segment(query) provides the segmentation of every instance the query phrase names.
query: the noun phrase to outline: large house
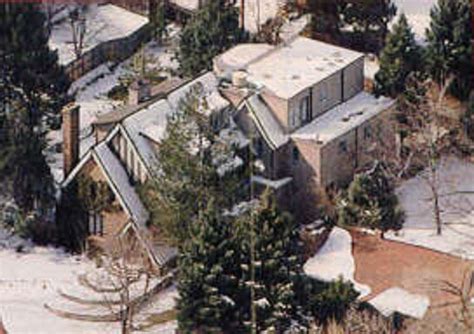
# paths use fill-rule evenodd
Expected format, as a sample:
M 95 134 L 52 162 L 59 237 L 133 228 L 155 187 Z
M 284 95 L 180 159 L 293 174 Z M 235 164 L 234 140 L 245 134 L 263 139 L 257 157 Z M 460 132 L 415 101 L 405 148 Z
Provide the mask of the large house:
M 373 148 L 382 141 L 385 147 L 395 147 L 395 136 L 387 122 L 395 101 L 387 98 L 377 98 L 364 90 L 364 54 L 303 37 L 298 37 L 279 46 L 260 44 L 243 44 L 235 47 L 215 59 L 214 68 L 217 75 L 231 83 L 222 89 L 223 94 L 232 102 L 237 111 L 235 118 L 237 123 L 254 142 L 254 150 L 264 163 L 265 170 L 256 181 L 263 184 L 282 187 L 291 185 L 286 203 L 292 199 L 300 203 L 315 187 L 328 188 L 347 184 L 356 171 L 364 167 L 374 159 Z
M 203 87 L 212 122 L 223 138 L 237 144 L 241 149 L 250 148 L 262 167 L 252 179 L 252 183 L 275 189 L 282 203 L 313 206 L 309 194 L 317 188 L 327 188 L 347 183 L 358 169 L 362 168 L 374 159 L 369 149 L 381 139 L 386 142 L 394 141 L 394 137 L 385 121 L 394 105 L 394 101 L 386 98 L 377 98 L 364 91 L 364 66 L 362 54 L 299 36 L 285 45 L 247 44 L 239 45 L 215 58 L 214 72 L 208 72 L 189 82 L 171 80 L 154 89 L 145 82 L 137 82 L 130 87 L 129 104 L 126 108 L 100 116 L 93 125 L 95 142 L 88 152 L 79 157 L 78 138 L 79 119 L 77 108 L 66 108 L 63 116 L 65 180 L 61 188 L 66 189 L 73 181 L 85 176 L 107 184 L 114 196 L 113 209 L 109 208 L 90 214 L 87 222 L 90 235 L 105 239 L 124 233 L 132 227 L 143 235 L 147 233 L 146 225 L 149 215 L 137 193 L 137 186 L 150 178 L 158 160 L 160 142 L 165 134 L 168 116 L 179 108 L 179 102 L 195 84 Z M 163 265 L 176 253 L 165 246 L 158 248 L 159 265 Z M 236 157 L 237 165 L 245 162 Z

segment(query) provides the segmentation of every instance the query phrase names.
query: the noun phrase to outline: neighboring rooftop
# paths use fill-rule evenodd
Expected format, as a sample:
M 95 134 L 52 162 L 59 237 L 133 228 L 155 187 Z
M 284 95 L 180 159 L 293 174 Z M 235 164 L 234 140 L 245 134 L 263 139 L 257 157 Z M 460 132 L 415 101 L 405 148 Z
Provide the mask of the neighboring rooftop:
M 366 92 L 362 92 L 346 102 L 334 108 L 317 118 L 307 125 L 299 129 L 290 136 L 294 139 L 313 140 L 319 141 L 324 144 L 346 133 L 370 119 L 393 105 L 395 101 L 391 99 L 382 97 L 377 98 Z
M 86 34 L 84 42 L 83 52 L 87 52 L 101 43 L 126 37 L 137 31 L 148 23 L 148 18 L 134 13 L 120 7 L 110 4 L 104 5 L 88 5 L 85 12 L 86 24 Z M 54 25 L 51 34 L 49 42 L 50 48 L 58 51 L 59 63 L 63 65 L 67 65 L 75 60 L 72 30 L 67 14 L 58 24 Z M 63 10 L 69 10 L 68 8 Z
M 346 67 L 358 59 L 363 57 L 363 54 L 347 49 L 311 39 L 303 37 L 299 37 L 287 45 L 283 44 L 282 46 L 276 49 L 267 56 L 249 65 L 248 69 L 249 81 L 266 87 L 279 97 L 286 99 L 293 97 L 305 89 L 310 87 Z

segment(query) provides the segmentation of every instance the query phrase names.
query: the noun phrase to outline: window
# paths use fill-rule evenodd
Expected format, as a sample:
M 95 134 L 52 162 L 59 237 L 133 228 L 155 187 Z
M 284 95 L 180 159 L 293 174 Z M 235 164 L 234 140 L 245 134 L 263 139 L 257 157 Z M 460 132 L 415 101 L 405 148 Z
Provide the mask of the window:
M 290 124 L 291 128 L 295 128 L 298 127 L 299 123 L 299 118 L 298 120 L 299 114 L 295 110 L 291 110 L 290 113 Z
M 88 219 L 89 229 L 89 235 L 96 235 L 103 236 L 104 231 L 103 220 L 103 216 L 99 213 L 90 212 L 89 215 Z
M 310 96 L 305 96 L 300 102 L 299 110 L 300 114 L 300 120 L 304 123 L 311 121 L 311 113 Z
M 293 158 L 293 163 L 297 163 L 298 162 L 300 157 L 300 153 L 297 147 L 294 147 L 293 150 L 292 154 Z
M 363 137 L 364 135 L 364 140 L 368 140 L 372 139 L 372 129 L 370 125 L 364 128 L 364 132 Z
M 339 144 L 339 153 L 346 153 L 348 151 L 347 142 L 345 141 L 341 141 Z
M 320 102 L 326 102 L 328 99 L 328 86 L 326 82 L 323 82 L 320 88 Z

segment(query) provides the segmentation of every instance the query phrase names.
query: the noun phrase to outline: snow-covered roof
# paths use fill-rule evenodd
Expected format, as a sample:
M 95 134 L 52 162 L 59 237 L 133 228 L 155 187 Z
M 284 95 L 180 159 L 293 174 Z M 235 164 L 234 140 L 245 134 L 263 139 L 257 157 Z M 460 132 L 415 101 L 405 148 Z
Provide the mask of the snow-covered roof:
M 115 5 L 109 4 L 104 5 L 88 5 L 85 12 L 86 24 L 86 33 L 84 43 L 83 52 L 87 52 L 101 43 L 126 37 L 137 31 L 148 23 L 148 18 L 134 13 Z M 72 29 L 68 18 L 53 26 L 49 42 L 50 49 L 58 50 L 59 63 L 63 65 L 67 65 L 76 59 L 74 51 Z
M 134 221 L 141 226 L 145 226 L 149 216 L 148 212 L 147 212 L 134 188 L 131 186 L 128 175 L 123 166 L 118 159 L 112 152 L 106 142 L 103 142 L 94 148 L 94 155 L 95 159 L 103 170 L 113 191 L 130 217 Z
M 166 131 L 168 117 L 173 112 L 169 104 L 166 100 L 161 100 L 130 116 L 123 121 L 123 127 L 130 140 L 143 160 L 147 168 L 153 168 L 156 158 L 156 152 L 151 145 L 150 140 L 158 143 L 163 139 Z
M 264 138 L 268 144 L 272 149 L 276 149 L 286 144 L 289 140 L 289 136 L 285 134 L 282 128 L 277 121 L 273 115 L 271 110 L 261 98 L 258 94 L 254 94 L 246 100 L 246 105 L 249 111 L 250 115 L 253 119 L 260 133 Z
M 396 312 L 418 319 L 422 319 L 424 316 L 430 305 L 430 299 L 426 296 L 414 294 L 401 288 L 395 287 L 386 290 L 368 302 L 385 316 L 388 317 L 392 315 Z
M 266 55 L 276 47 L 263 43 L 245 43 L 237 45 L 218 56 L 214 60 L 214 69 L 222 76 L 228 77 L 236 70 L 246 70 L 250 63 Z
M 357 127 L 377 115 L 386 110 L 395 104 L 395 100 L 383 97 L 378 98 L 366 92 L 361 92 L 350 100 L 334 108 L 317 118 L 307 125 L 299 129 L 290 136 L 294 139 L 311 140 L 315 140 L 322 143 L 327 143 Z
M 210 111 L 219 110 L 229 106 L 230 104 L 227 100 L 222 97 L 218 91 L 219 81 L 213 72 L 208 72 L 198 77 L 185 85 L 175 90 L 168 95 L 167 99 L 172 109 L 176 110 L 179 106 L 180 101 L 184 98 L 191 88 L 197 84 L 201 84 L 203 89 L 203 94 L 207 101 Z
M 361 53 L 304 37 L 299 37 L 288 44 L 284 44 L 268 55 L 248 66 L 249 81 L 253 83 L 265 86 L 275 94 L 281 98 L 288 99 L 348 66 L 355 61 L 363 57 Z

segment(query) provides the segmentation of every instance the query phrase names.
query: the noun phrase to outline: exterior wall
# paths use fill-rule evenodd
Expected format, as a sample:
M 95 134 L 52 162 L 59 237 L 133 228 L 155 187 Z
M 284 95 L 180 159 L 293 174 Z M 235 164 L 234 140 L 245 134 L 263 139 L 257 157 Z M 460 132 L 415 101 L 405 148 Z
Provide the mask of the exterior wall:
M 292 144 L 291 150 L 297 149 L 299 153 L 299 158 L 296 164 L 293 160 L 294 154 L 290 153 L 290 161 L 292 161 L 292 174 L 297 188 L 301 189 L 305 187 L 310 183 L 314 183 L 325 188 L 332 186 L 341 186 L 350 182 L 357 170 L 365 168 L 377 158 L 377 149 L 381 148 L 386 152 L 393 152 L 394 156 L 392 158 L 396 155 L 396 133 L 390 123 L 390 119 L 393 111 L 392 107 L 356 128 L 335 139 L 330 142 L 323 145 L 311 140 L 295 140 Z
M 343 93 L 344 91 L 343 102 L 348 100 L 364 89 L 364 59 L 365 58 L 361 57 L 353 63 L 346 67 L 343 71 Z
M 342 102 L 342 72 L 337 72 L 331 76 L 316 85 L 313 89 L 313 118 L 321 115 L 327 111 L 331 109 Z
M 115 236 L 125 225 L 129 220 L 128 216 L 125 212 L 121 207 L 117 199 L 115 199 L 113 204 L 108 208 L 102 211 L 101 214 L 103 218 L 103 238 L 106 239 Z M 106 176 L 103 173 L 101 169 L 94 161 L 90 161 L 85 165 L 83 170 L 80 175 L 87 176 L 93 180 L 97 182 L 107 182 Z
M 286 133 L 289 133 L 290 129 L 289 116 L 289 105 L 288 101 L 280 98 L 276 96 L 268 90 L 264 89 L 261 95 L 262 98 L 267 104 L 273 112 L 273 114 Z

